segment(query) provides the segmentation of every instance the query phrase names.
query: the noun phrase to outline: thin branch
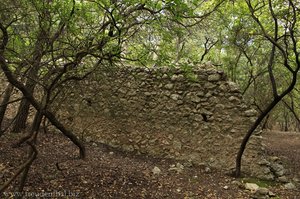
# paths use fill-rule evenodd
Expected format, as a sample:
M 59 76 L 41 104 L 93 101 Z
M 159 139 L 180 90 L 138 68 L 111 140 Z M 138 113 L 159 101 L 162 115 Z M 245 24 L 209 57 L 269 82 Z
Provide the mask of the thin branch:
M 293 21 L 292 25 L 289 30 L 290 30 L 290 35 L 293 45 L 293 51 L 295 56 L 297 68 L 296 66 L 295 74 L 296 73 L 299 71 L 300 67 L 299 53 L 298 51 L 296 38 L 294 34 L 294 28 L 296 24 L 297 20 L 297 17 L 296 10 L 295 6 L 291 0 L 289 0 L 290 5 L 292 6 L 293 12 Z
M 199 24 L 206 18 L 214 12 L 225 2 L 227 1 L 223 0 L 219 2 L 213 7 L 213 9 L 206 13 L 202 15 L 195 15 L 191 16 L 183 15 L 179 15 L 180 18 L 187 19 L 195 19 L 195 22 L 190 24 L 186 24 L 178 21 L 179 20 L 174 20 L 172 21 L 176 22 L 184 27 L 188 28 L 191 27 L 192 27 Z M 171 10 L 171 11 L 173 15 L 177 15 L 178 17 L 178 13 L 174 12 L 176 11 Z
M 6 106 L 7 105 L 12 104 L 16 102 L 20 101 L 24 99 L 24 97 L 22 97 L 17 99 L 16 99 L 8 102 L 4 104 L 1 104 L 0 107 Z
M 272 45 L 272 48 L 271 53 L 267 67 L 268 68 L 268 72 L 271 84 L 273 96 L 275 98 L 279 97 L 278 96 L 277 86 L 273 71 L 273 68 L 275 56 L 276 49 L 274 45 Z
M 271 53 L 268 64 L 268 68 L 269 76 L 273 93 L 273 97 L 276 98 L 278 97 L 277 87 L 276 82 L 273 71 L 274 61 L 275 57 L 276 49 L 275 45 L 273 43 Z M 271 0 L 268 0 L 269 8 L 271 14 L 274 22 L 274 40 L 277 41 L 278 41 L 278 20 L 276 15 L 274 12 L 272 2 Z
M 293 108 L 283 99 L 282 101 L 286 107 L 290 110 L 299 124 L 300 124 L 300 120 L 299 117 Z
M 258 73 L 255 75 L 254 76 L 252 70 L 250 73 L 250 78 L 249 76 L 248 82 L 242 93 L 242 95 L 244 95 L 252 83 L 255 82 L 256 79 L 268 71 L 262 71 Z
M 254 20 L 259 26 L 265 38 L 271 42 L 274 45 L 278 48 L 282 55 L 286 63 L 285 64 L 285 65 L 288 69 L 290 72 L 294 72 L 294 71 L 290 66 L 287 61 L 288 60 L 288 56 L 285 50 L 273 37 L 268 34 L 258 17 L 256 17 L 255 12 L 255 10 L 252 5 L 250 0 L 246 0 L 246 2 L 251 13 L 251 16 Z
M 208 37 L 205 37 L 205 41 L 204 46 L 205 50 L 204 48 L 204 52 L 201 57 L 200 61 L 202 62 L 207 54 L 208 54 L 211 49 L 212 48 L 217 44 L 219 40 L 213 41 L 211 42 Z

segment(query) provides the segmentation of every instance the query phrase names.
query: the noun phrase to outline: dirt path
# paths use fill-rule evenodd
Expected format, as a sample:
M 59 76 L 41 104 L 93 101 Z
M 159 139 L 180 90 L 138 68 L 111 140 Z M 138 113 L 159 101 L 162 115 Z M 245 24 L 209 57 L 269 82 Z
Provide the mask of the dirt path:
M 85 199 L 89 198 L 106 199 L 112 198 L 117 199 L 140 199 L 144 198 L 149 199 L 173 198 L 192 199 L 237 199 L 250 198 L 250 193 L 238 187 L 235 179 L 225 175 L 221 172 L 194 166 L 188 167 L 186 165 L 181 173 L 169 169 L 172 165 L 176 165 L 179 161 L 160 159 L 129 153 L 120 152 L 116 150 L 100 144 L 87 144 L 87 158 L 85 161 L 76 159 L 78 151 L 71 143 L 61 136 L 56 134 L 51 134 L 45 135 L 41 134 L 38 145 L 39 154 L 31 169 L 25 190 L 28 197 L 24 198 L 35 198 L 30 196 L 37 195 L 52 196 L 52 198 L 81 198 Z M 16 149 L 10 148 L 10 143 L 18 138 L 10 136 L 5 136 L 0 138 L 0 184 L 9 178 L 14 171 L 14 169 L 24 161 L 26 157 L 25 153 L 26 147 Z M 281 198 L 294 199 L 299 192 L 293 192 L 283 189 L 281 185 L 277 185 L 270 189 Z M 5 194 L 0 195 L 0 198 L 9 198 L 13 191 L 11 186 Z M 151 170 L 156 166 L 162 171 L 159 175 L 154 175 Z M 276 152 L 274 148 L 270 151 Z
M 268 154 L 279 157 L 286 166 L 287 169 L 288 167 L 288 173 L 290 177 L 300 179 L 300 133 L 288 132 L 281 132 L 269 131 L 263 134 L 264 140 Z

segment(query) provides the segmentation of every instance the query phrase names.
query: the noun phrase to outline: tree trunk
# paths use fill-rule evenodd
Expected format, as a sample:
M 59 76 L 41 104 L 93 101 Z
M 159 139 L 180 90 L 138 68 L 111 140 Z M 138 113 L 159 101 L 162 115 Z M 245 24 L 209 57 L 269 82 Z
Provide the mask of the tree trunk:
M 2 125 L 4 118 L 5 114 L 9 101 L 11 94 L 13 90 L 13 85 L 9 84 L 6 88 L 3 99 L 0 106 L 0 135 L 1 137 L 1 133 L 3 128 L 2 129 Z
M 19 147 L 28 140 L 32 138 L 34 132 L 40 131 L 39 130 L 42 120 L 43 116 L 42 111 L 37 111 L 35 115 L 34 120 L 32 124 L 30 132 L 25 136 L 23 137 L 11 146 L 14 148 Z
M 26 64 L 29 68 L 28 74 L 26 74 L 26 78 L 27 78 L 25 85 L 26 89 L 31 93 L 33 94 L 34 92 L 35 87 L 37 83 L 38 75 L 38 71 L 39 71 L 42 58 L 44 55 L 45 46 L 44 46 L 47 41 L 46 37 L 47 38 L 45 34 L 47 34 L 44 29 L 40 28 L 39 33 L 33 52 L 31 60 L 27 63 Z M 18 111 L 15 122 L 13 127 L 12 132 L 17 133 L 21 132 L 22 130 L 26 128 L 26 122 L 29 114 L 30 104 L 30 103 L 26 97 L 21 101 Z M 46 15 L 50 14 L 46 10 Z
M 25 129 L 26 128 L 26 124 L 29 113 L 30 105 L 30 101 L 29 103 L 28 99 L 24 98 L 21 102 L 19 107 L 18 110 L 14 124 L 11 132 L 18 133 Z M 26 84 L 25 86 L 30 93 L 34 93 L 34 89 L 36 85 L 36 83 L 35 81 L 37 77 L 39 61 L 38 63 L 35 63 L 32 67 L 28 75 L 29 77 L 26 82 Z
M 261 123 L 263 120 L 269 113 L 281 100 L 280 98 L 275 98 L 264 111 L 260 113 L 259 117 L 257 118 L 255 122 L 248 131 L 247 133 L 243 139 L 239 150 L 237 155 L 236 160 L 235 177 L 240 177 L 241 173 L 241 162 L 243 153 L 250 138 L 254 132 Z
M 27 120 L 29 114 L 30 104 L 27 99 L 22 99 L 22 100 L 18 109 L 18 111 L 15 120 L 12 130 L 13 133 L 18 133 L 25 129 L 26 128 L 26 124 Z
M 268 122 L 269 124 L 269 119 L 270 115 L 268 114 L 265 119 L 262 126 L 263 131 L 265 129 L 269 129 L 269 125 Z
M 284 105 L 288 108 L 290 112 L 292 112 L 293 115 L 296 120 L 295 125 L 295 131 L 299 131 L 300 118 L 298 116 L 295 110 L 294 103 L 294 99 L 295 98 L 291 97 L 291 105 L 289 105 L 284 99 L 283 101 Z
M 273 100 L 267 107 L 264 111 L 260 113 L 259 117 L 257 118 L 255 122 L 248 131 L 243 140 L 242 141 L 241 145 L 236 158 L 236 164 L 235 177 L 240 177 L 241 173 L 241 160 L 246 146 L 251 136 L 259 125 L 260 125 L 263 120 L 270 112 L 283 98 L 293 90 L 297 81 L 297 74 L 299 70 L 299 68 L 297 68 L 297 70 L 293 72 L 292 82 L 291 82 L 289 86 L 282 94 L 275 98 Z M 300 62 L 299 65 L 300 67 Z
M 285 108 L 284 113 L 285 111 L 284 116 L 284 130 L 285 132 L 289 131 L 289 127 L 288 129 L 289 125 L 289 116 L 287 111 L 286 110 Z
M 290 72 L 291 72 L 292 78 L 291 82 L 287 88 L 279 95 L 278 94 L 276 83 L 276 80 L 273 73 L 273 67 L 276 49 L 276 47 L 274 43 L 272 46 L 271 54 L 268 63 L 268 69 L 269 77 L 272 88 L 273 94 L 273 98 L 272 102 L 267 105 L 266 109 L 260 113 L 259 117 L 257 118 L 255 122 L 248 131 L 244 137 L 240 146 L 236 159 L 235 177 L 240 177 L 241 173 L 241 160 L 247 144 L 250 138 L 254 132 L 264 119 L 273 109 L 283 98 L 293 90 L 296 84 L 297 80 L 297 75 L 300 68 L 300 62 L 297 56 L 296 58 L 296 62 L 297 66 L 295 70 L 292 70 L 291 67 L 288 64 L 287 60 L 284 61 L 286 61 L 284 66 L 287 68 L 291 69 Z M 275 35 L 275 40 L 277 39 L 277 35 L 278 31 L 276 28 Z M 294 52 L 296 52 L 296 44 L 294 41 Z M 293 36 L 293 31 L 291 34 L 292 38 Z M 254 19 L 257 19 L 254 17 L 253 15 Z M 297 54 L 299 53 L 294 53 Z

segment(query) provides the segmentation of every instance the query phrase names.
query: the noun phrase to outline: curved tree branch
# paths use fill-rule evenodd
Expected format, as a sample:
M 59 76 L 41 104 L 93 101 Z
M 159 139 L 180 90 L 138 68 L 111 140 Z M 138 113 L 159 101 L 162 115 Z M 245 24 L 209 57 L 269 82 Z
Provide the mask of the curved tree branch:
M 8 36 L 7 29 L 0 22 L 0 28 L 2 32 L 3 36 L 2 42 L 0 46 L 0 64 L 3 71 L 6 77 L 11 84 L 17 88 L 22 92 L 24 96 L 37 111 L 41 111 L 42 114 L 58 129 L 75 144 L 79 148 L 80 152 L 80 158 L 85 158 L 85 148 L 84 146 L 78 138 L 70 131 L 65 128 L 63 124 L 58 121 L 53 113 L 48 110 L 43 110 L 43 108 L 42 107 L 34 97 L 32 93 L 30 93 L 26 87 L 20 82 L 15 78 L 10 70 L 6 60 L 3 54 L 5 49 L 8 42 Z
M 292 20 L 293 20 L 289 33 L 290 32 L 289 36 L 292 42 L 293 46 L 292 50 L 294 54 L 295 64 L 295 70 L 289 64 L 289 59 L 288 55 L 284 49 L 284 44 L 280 44 L 267 34 L 263 25 L 259 19 L 254 14 L 255 10 L 251 4 L 250 0 L 247 0 L 248 8 L 251 13 L 252 17 L 260 27 L 263 33 L 262 33 L 270 43 L 277 47 L 281 52 L 283 60 L 283 66 L 289 70 L 291 74 L 291 81 L 286 89 L 276 97 L 274 98 L 260 114 L 254 123 L 248 131 L 244 137 L 240 146 L 240 148 L 236 157 L 235 177 L 240 177 L 241 173 L 241 160 L 247 144 L 250 138 L 254 132 L 264 119 L 283 98 L 293 90 L 296 84 L 297 80 L 298 74 L 300 67 L 299 53 L 297 48 L 297 44 L 296 37 L 294 34 L 295 30 L 294 30 L 297 19 L 295 6 L 291 0 L 288 0 L 292 8 L 293 16 Z M 276 17 L 276 15 L 272 14 L 272 10 L 270 10 L 272 17 Z M 268 8 L 271 9 L 272 3 Z M 274 30 L 276 32 L 276 26 Z

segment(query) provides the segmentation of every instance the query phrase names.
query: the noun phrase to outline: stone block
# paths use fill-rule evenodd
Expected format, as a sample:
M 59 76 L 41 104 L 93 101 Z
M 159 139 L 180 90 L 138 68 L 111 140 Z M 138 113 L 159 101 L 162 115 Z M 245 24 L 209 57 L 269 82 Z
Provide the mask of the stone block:
M 212 74 L 208 76 L 208 81 L 210 81 L 215 82 L 220 80 L 221 79 L 221 75 L 217 73 L 218 74 Z

